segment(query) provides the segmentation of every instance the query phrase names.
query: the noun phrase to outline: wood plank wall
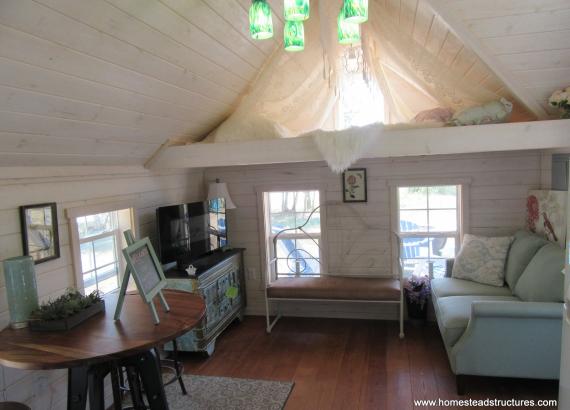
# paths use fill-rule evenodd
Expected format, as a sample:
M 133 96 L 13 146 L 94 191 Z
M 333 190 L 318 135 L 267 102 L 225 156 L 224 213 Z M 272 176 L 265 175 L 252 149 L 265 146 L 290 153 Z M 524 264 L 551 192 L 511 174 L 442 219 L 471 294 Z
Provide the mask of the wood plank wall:
M 198 169 L 190 171 L 182 170 L 168 172 L 152 173 L 140 167 L 121 167 L 109 170 L 84 168 L 74 169 L 72 174 L 64 170 L 40 169 L 12 172 L 12 177 L 6 178 L 9 173 L 4 169 L 0 178 L 0 260 L 22 254 L 18 206 L 42 202 L 57 202 L 61 253 L 60 258 L 36 266 L 39 295 L 42 300 L 56 297 L 75 283 L 67 220 L 64 213 L 66 208 L 127 200 L 136 204 L 140 236 L 155 236 L 155 208 L 163 205 L 203 199 L 203 171 Z M 31 372 L 0 368 L 0 400 L 12 400 L 26 403 L 35 410 L 53 410 L 65 408 L 66 392 L 66 371 L 49 371 Z M 9 319 L 3 273 L 0 263 L 0 329 L 8 325 Z M 15 177 L 19 173 L 23 177 Z
M 215 168 L 206 170 L 206 181 L 212 181 L 218 178 L 227 183 L 232 197 L 238 208 L 229 212 L 228 225 L 231 245 L 247 248 L 245 260 L 247 278 L 248 314 L 264 314 L 264 296 L 261 269 L 256 186 L 283 183 L 317 183 L 326 185 L 328 256 L 329 271 L 346 275 L 391 275 L 390 216 L 390 194 L 389 183 L 394 180 L 426 178 L 436 180 L 450 178 L 466 178 L 471 180 L 468 219 L 471 233 L 489 235 L 508 234 L 523 226 L 525 221 L 525 199 L 528 190 L 539 188 L 541 183 L 541 153 L 537 151 L 517 151 L 519 152 L 362 160 L 353 167 L 366 167 L 368 174 L 368 204 L 342 204 L 340 176 L 333 174 L 323 162 L 259 166 Z M 395 319 L 396 309 L 358 305 L 313 303 L 309 305 L 296 303 L 287 305 L 285 313 L 307 316 L 384 318 Z

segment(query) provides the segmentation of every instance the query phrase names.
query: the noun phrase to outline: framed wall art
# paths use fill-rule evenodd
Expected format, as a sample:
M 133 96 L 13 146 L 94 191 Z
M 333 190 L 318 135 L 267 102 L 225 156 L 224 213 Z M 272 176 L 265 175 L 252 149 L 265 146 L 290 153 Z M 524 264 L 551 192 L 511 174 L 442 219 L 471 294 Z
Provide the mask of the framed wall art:
M 343 196 L 343 202 L 367 202 L 367 188 L 366 169 L 362 168 L 356 169 L 348 169 L 342 174 Z
M 60 256 L 58 226 L 57 213 L 57 207 L 56 203 L 39 204 L 22 206 L 20 208 L 20 215 L 22 239 L 24 254 L 31 256 L 35 264 L 37 264 L 58 258 Z

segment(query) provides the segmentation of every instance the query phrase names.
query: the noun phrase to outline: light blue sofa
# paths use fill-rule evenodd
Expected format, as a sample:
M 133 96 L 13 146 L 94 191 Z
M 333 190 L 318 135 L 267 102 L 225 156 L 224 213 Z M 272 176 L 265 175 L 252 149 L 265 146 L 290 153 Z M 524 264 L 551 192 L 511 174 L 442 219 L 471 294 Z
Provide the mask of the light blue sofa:
M 559 379 L 563 299 L 563 279 L 564 251 L 557 245 L 524 231 L 518 231 L 510 248 L 505 266 L 506 284 L 501 288 L 450 277 L 454 260 L 448 260 L 446 277 L 432 280 L 432 299 L 438 324 L 453 373 L 457 376 L 458 394 L 463 394 L 465 375 L 544 379 Z

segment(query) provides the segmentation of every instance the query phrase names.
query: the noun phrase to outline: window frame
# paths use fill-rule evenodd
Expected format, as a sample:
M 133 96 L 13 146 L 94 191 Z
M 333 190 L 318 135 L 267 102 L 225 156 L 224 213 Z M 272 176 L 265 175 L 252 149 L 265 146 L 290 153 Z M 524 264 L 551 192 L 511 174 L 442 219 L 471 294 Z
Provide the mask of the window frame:
M 450 179 L 448 178 L 431 178 L 429 179 L 413 179 L 407 180 L 389 181 L 390 191 L 391 219 L 391 230 L 402 239 L 406 238 L 423 237 L 448 237 L 455 232 L 456 242 L 456 255 L 460 248 L 465 233 L 469 232 L 469 219 L 468 217 L 471 179 L 467 178 Z M 417 232 L 404 233 L 400 232 L 400 226 L 399 215 L 400 211 L 399 196 L 399 188 L 412 187 L 450 186 L 451 185 L 457 186 L 458 191 L 457 196 L 457 230 L 449 232 Z M 400 263 L 399 258 L 400 252 L 397 241 L 392 237 L 391 241 L 392 255 L 392 267 L 396 278 Z
M 328 274 L 327 254 L 326 211 L 326 185 L 320 184 L 300 183 L 302 184 L 295 184 L 259 185 L 255 186 L 257 197 L 258 219 L 259 226 L 260 256 L 261 275 L 263 279 L 259 285 L 264 287 L 268 284 L 276 280 L 277 276 L 272 266 L 271 262 L 273 251 L 271 230 L 268 224 L 269 206 L 268 195 L 272 192 L 319 191 L 320 219 L 320 240 L 319 244 L 320 252 L 319 256 L 321 268 L 321 276 Z
M 85 289 L 83 277 L 80 243 L 91 242 L 96 239 L 113 236 L 115 239 L 115 250 L 118 260 L 119 265 L 118 270 L 118 289 L 120 288 L 122 279 L 126 268 L 126 263 L 122 254 L 122 247 L 126 246 L 126 242 L 122 235 L 122 230 L 118 220 L 119 227 L 111 232 L 106 232 L 81 239 L 79 233 L 77 218 L 103 213 L 114 212 L 125 210 L 129 210 L 130 218 L 130 228 L 136 236 L 138 228 L 135 205 L 130 201 L 116 202 L 66 209 L 66 215 L 68 219 L 73 257 L 73 267 L 75 279 L 75 287 L 79 292 L 84 293 Z M 95 268 L 88 272 L 95 271 Z

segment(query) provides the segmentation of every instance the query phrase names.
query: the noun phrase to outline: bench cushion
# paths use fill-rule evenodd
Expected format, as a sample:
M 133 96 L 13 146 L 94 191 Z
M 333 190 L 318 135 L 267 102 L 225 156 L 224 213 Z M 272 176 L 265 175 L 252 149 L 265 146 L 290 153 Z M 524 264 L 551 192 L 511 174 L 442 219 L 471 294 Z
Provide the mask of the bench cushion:
M 268 285 L 267 290 L 268 298 L 313 299 L 347 300 L 396 301 L 400 301 L 400 281 L 389 278 L 360 278 L 344 277 L 325 276 L 313 278 L 282 278 L 275 281 Z
M 432 293 L 436 299 L 437 298 L 452 296 L 466 296 L 470 295 L 481 296 L 513 296 L 511 291 L 507 286 L 500 287 L 478 283 L 466 280 L 451 278 L 437 278 L 431 280 Z
M 458 341 L 465 331 L 471 316 L 471 306 L 473 301 L 483 300 L 500 301 L 518 301 L 519 299 L 513 296 L 451 296 L 438 299 L 434 304 L 438 325 L 445 344 L 448 348 L 453 346 Z

